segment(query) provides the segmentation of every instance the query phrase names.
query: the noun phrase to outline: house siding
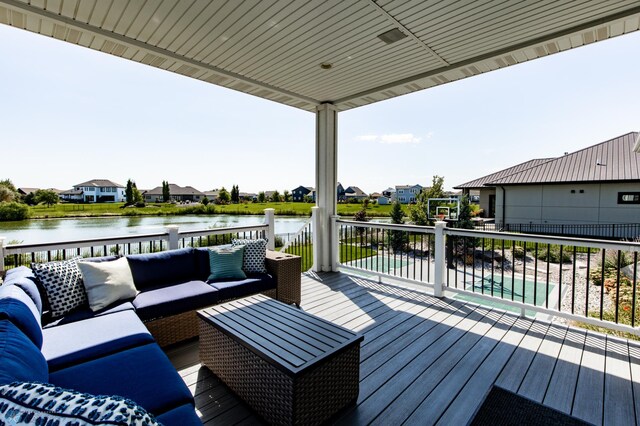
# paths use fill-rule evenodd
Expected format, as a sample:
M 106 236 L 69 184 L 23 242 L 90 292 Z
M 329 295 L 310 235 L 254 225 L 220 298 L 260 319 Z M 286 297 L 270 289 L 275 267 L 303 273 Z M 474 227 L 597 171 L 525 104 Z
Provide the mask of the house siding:
M 618 203 L 618 192 L 640 192 L 640 183 L 612 183 L 588 184 L 570 183 L 572 184 L 506 186 L 506 223 L 502 216 L 504 202 L 502 189 L 497 189 L 496 200 L 496 222 L 512 224 L 520 223 L 551 224 L 587 224 L 638 223 L 640 219 L 640 205 L 634 204 L 624 205 Z

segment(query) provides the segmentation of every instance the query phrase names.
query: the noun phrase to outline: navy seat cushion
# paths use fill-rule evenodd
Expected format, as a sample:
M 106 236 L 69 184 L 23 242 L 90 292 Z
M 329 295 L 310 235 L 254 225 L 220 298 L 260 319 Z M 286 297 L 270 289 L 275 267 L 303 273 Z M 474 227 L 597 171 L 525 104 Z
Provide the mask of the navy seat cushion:
M 155 416 L 171 410 L 184 404 L 194 404 L 193 398 L 189 390 L 166 356 L 157 344 L 153 343 L 144 346 L 140 346 L 53 372 L 49 375 L 49 383 L 65 388 L 97 395 L 118 395 L 133 400 Z
M 49 365 L 49 371 L 55 371 L 73 364 L 84 362 L 134 347 L 154 342 L 153 338 L 132 309 L 96 317 L 60 326 L 48 328 L 43 331 L 44 341 L 42 352 Z
M 200 281 L 191 281 L 180 284 L 149 290 L 139 293 L 133 302 L 137 315 L 144 321 L 155 319 L 186 312 L 196 309 L 200 309 L 217 303 L 219 299 L 217 290 L 204 282 Z
M 5 284 L 0 287 L 0 319 L 6 319 L 10 321 L 19 329 L 40 349 L 42 346 L 42 332 L 40 318 L 40 313 L 37 307 L 31 298 L 18 286 L 14 284 Z
M 118 301 L 113 304 L 104 308 L 104 309 L 94 312 L 86 305 L 77 308 L 64 316 L 46 324 L 44 327 L 45 329 L 65 324 L 69 324 L 91 318 L 129 310 L 133 311 L 135 306 L 129 301 Z
M 22 278 L 29 278 L 34 277 L 33 271 L 29 267 L 23 266 L 18 266 L 18 267 L 10 269 L 5 273 L 4 283 L 11 283 L 12 280 Z
M 37 309 L 40 317 L 43 312 L 43 302 L 41 292 L 41 290 L 38 286 L 35 281 L 35 277 L 31 278 L 27 277 L 18 277 L 8 281 L 4 282 L 3 286 L 14 285 L 22 289 L 30 298 L 33 302 Z
M 156 416 L 156 420 L 165 426 L 202 426 L 202 422 L 195 413 L 194 405 L 186 404 L 171 410 L 165 413 Z
M 237 280 L 222 280 L 210 281 L 208 284 L 217 289 L 219 293 L 219 301 L 234 299 L 276 288 L 276 281 L 271 275 L 263 273 L 253 273 L 251 274 L 247 274 L 247 279 Z
M 155 253 L 131 255 L 127 256 L 136 288 L 141 291 L 150 288 L 181 283 L 195 279 L 196 271 L 196 259 L 192 247 Z
M 47 363 L 44 357 L 38 348 L 12 323 L 8 320 L 0 320 L 0 385 L 11 383 L 15 381 L 30 381 L 47 382 L 49 378 Z

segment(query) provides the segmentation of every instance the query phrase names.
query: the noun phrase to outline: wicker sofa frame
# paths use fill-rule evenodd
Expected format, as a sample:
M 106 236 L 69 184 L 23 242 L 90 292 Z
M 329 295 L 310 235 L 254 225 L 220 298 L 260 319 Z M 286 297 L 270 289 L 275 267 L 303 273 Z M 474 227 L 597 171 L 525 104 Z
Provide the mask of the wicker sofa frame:
M 301 300 L 301 257 L 273 251 L 267 251 L 266 262 L 267 271 L 273 276 L 277 284 L 276 288 L 262 293 L 267 296 L 281 301 L 288 304 L 295 304 L 299 307 Z M 153 319 L 145 322 L 147 328 L 161 347 L 165 347 L 179 342 L 193 338 L 199 335 L 199 322 L 196 309 L 167 317 Z M 222 304 L 228 300 L 218 301 Z

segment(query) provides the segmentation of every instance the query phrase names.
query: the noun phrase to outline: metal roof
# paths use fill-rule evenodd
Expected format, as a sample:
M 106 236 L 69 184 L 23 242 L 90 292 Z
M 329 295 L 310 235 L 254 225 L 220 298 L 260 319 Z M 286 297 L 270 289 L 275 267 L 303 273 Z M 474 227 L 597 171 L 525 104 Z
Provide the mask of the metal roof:
M 74 185 L 74 187 L 111 187 L 124 188 L 124 186 L 116 183 L 109 180 L 103 179 L 93 179 L 89 181 Z
M 538 58 L 638 30 L 640 23 L 640 2 L 625 0 L 569 0 L 509 2 L 503 1 L 341 0 L 312 1 L 302 0 L 239 1 L 235 0 L 152 1 L 94 0 L 0 0 L 0 22 L 37 33 L 196 79 L 310 111 L 323 102 L 331 102 L 341 111 L 387 99 Z M 397 28 L 405 37 L 390 45 L 377 36 Z
M 508 168 L 459 185 L 453 187 L 456 189 L 475 189 L 485 187 L 484 185 L 493 181 L 538 165 L 553 159 L 554 158 L 548 158 L 546 159 L 534 159 Z
M 633 151 L 634 144 L 639 132 L 632 132 L 621 136 L 563 156 L 527 169 L 486 183 L 493 185 L 510 185 L 579 182 L 614 182 L 627 181 L 640 182 L 640 153 Z

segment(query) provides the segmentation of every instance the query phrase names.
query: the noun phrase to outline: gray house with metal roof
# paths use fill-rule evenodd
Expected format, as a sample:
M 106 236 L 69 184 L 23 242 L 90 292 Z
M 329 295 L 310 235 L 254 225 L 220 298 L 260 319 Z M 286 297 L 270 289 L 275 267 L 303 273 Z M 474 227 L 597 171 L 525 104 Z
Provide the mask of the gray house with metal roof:
M 611 224 L 640 222 L 640 154 L 633 149 L 638 133 L 632 132 L 557 158 L 532 160 L 455 187 L 467 192 L 471 189 L 481 189 L 481 207 L 486 209 L 487 216 L 494 212 L 497 224 Z

